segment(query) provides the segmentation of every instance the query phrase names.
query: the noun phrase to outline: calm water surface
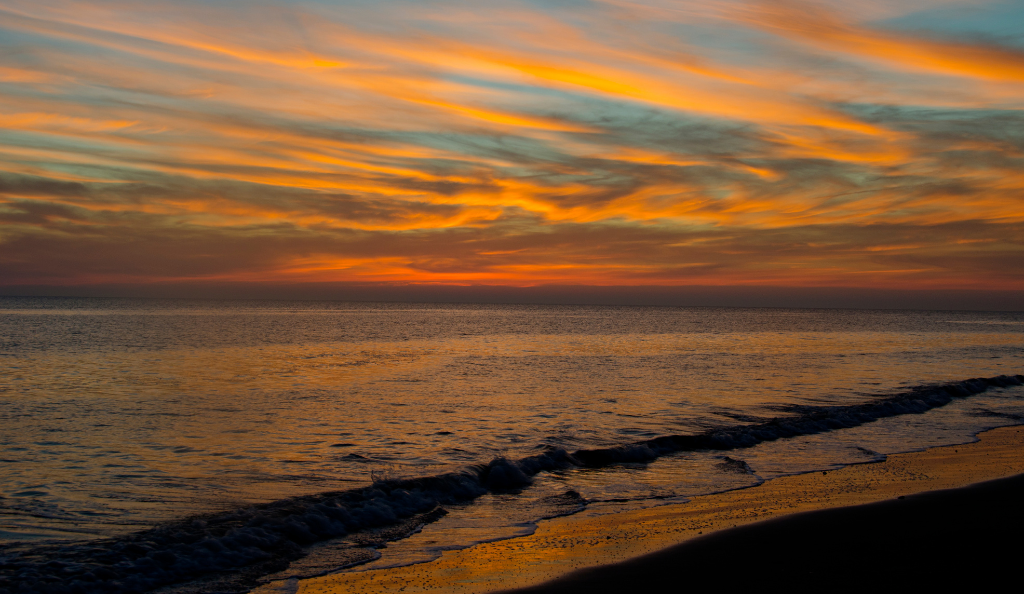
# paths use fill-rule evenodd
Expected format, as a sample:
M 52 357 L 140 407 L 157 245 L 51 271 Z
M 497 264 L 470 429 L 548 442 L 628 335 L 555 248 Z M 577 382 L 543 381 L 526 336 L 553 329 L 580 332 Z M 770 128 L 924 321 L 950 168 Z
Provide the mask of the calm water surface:
M 0 298 L 0 551 L 23 556 L 43 546 L 58 553 L 97 539 L 117 539 L 188 516 L 220 513 L 309 494 L 356 489 L 382 478 L 436 476 L 502 457 L 516 460 L 546 451 L 606 448 L 666 435 L 686 435 L 755 423 L 820 407 L 870 403 L 912 387 L 1024 372 L 1024 314 L 1008 313 L 617 307 L 440 305 Z M 782 474 L 831 467 L 940 443 L 964 442 L 982 428 L 1019 422 L 1024 414 L 1024 389 L 996 387 L 921 414 L 899 415 L 852 428 L 771 441 L 728 453 L 695 451 L 592 469 L 562 468 L 539 473 L 528 488 L 490 492 L 447 508 L 448 514 L 416 536 L 369 554 L 353 540 L 303 545 L 306 556 L 275 577 L 324 572 L 352 562 L 377 559 L 354 570 L 428 559 L 443 548 L 530 532 L 537 518 L 587 509 L 596 514 L 741 486 Z

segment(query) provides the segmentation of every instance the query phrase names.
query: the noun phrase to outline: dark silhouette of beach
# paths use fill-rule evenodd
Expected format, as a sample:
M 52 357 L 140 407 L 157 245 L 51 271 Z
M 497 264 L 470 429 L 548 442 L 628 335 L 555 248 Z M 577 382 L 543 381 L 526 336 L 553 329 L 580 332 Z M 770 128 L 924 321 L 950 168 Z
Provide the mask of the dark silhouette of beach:
M 537 586 L 514 590 L 518 594 L 572 594 L 621 593 L 642 589 L 653 592 L 686 590 L 700 585 L 733 592 L 738 588 L 778 588 L 784 590 L 862 591 L 903 589 L 920 592 L 925 588 L 947 588 L 957 584 L 988 588 L 1019 582 L 1024 543 L 1024 474 L 956 489 L 928 492 L 870 504 L 808 512 L 712 533 L 670 548 L 624 562 L 582 570 Z
M 543 521 L 533 535 L 450 551 L 432 562 L 372 571 L 337 573 L 300 582 L 303 594 L 453 592 L 464 594 L 660 593 L 682 591 L 739 591 L 750 588 L 790 591 L 915 591 L 955 587 L 993 589 L 1018 578 L 1024 531 L 1024 426 L 1009 426 L 981 433 L 975 442 L 887 456 L 885 461 L 852 465 L 834 470 L 781 477 L 754 487 L 697 497 L 683 503 L 594 516 L 577 515 Z M 287 591 L 269 586 L 258 594 Z

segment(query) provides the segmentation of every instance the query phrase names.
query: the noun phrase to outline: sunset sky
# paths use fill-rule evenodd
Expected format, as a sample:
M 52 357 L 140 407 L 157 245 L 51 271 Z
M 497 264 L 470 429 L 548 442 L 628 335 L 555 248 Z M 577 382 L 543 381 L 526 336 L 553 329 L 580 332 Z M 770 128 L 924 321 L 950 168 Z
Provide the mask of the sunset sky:
M 1 0 L 0 5 L 0 284 L 4 287 L 173 286 L 190 283 L 272 285 L 342 283 L 430 286 L 689 286 L 1024 291 L 1024 2 L 929 0 L 816 1 L 671 0 L 395 1 L 184 0 L 110 1 Z

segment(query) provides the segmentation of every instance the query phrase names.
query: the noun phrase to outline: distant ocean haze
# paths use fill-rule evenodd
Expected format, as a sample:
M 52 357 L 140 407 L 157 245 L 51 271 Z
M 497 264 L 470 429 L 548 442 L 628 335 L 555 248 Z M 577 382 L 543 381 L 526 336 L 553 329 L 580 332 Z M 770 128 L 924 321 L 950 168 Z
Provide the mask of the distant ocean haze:
M 282 510 L 298 497 L 357 491 L 377 481 L 458 475 L 476 467 L 479 492 L 461 491 L 443 506 L 448 515 L 427 518 L 433 536 L 408 538 L 372 555 L 351 536 L 362 520 L 343 529 L 350 540 L 336 547 L 328 536 L 296 538 L 304 553 L 289 553 L 294 572 L 318 573 L 351 563 L 392 564 L 424 560 L 446 547 L 527 533 L 539 518 L 586 509 L 601 513 L 747 485 L 782 474 L 829 468 L 932 445 L 967 441 L 982 428 L 1019 422 L 1024 414 L 1024 389 L 1008 380 L 993 380 L 961 398 L 898 397 L 879 421 L 863 411 L 918 386 L 952 385 L 970 378 L 994 378 L 1024 373 L 1024 314 L 976 312 L 397 304 L 314 302 L 224 302 L 35 298 L 0 298 L 0 458 L 0 539 L 4 550 L 27 557 L 41 546 L 76 552 L 95 539 L 122 539 L 196 515 L 234 514 L 255 504 Z M 663 436 L 709 435 L 714 430 L 763 436 L 765 423 L 778 418 L 815 418 L 827 429 L 762 439 L 738 449 L 671 449 L 586 468 L 584 456 L 559 458 L 579 451 L 621 451 Z M 398 523 L 429 510 L 392 501 Z M 353 516 L 354 495 L 330 500 Z M 864 417 L 848 429 L 831 413 Z

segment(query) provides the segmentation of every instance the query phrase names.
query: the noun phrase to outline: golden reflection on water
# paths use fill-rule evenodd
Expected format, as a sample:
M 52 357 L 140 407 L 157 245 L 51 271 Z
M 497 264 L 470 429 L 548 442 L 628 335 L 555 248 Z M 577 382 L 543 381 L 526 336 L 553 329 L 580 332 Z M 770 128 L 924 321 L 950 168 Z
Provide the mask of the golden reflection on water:
M 504 455 L 516 458 L 533 454 L 543 445 L 575 449 L 619 444 L 778 414 L 784 405 L 852 403 L 911 384 L 944 382 L 1020 371 L 1021 335 L 1005 331 L 816 331 L 758 330 L 756 324 L 745 331 L 662 331 L 649 323 L 645 331 L 544 332 L 535 319 L 531 332 L 502 332 L 503 323 L 482 324 L 492 312 L 472 311 L 451 322 L 458 331 L 384 334 L 388 339 L 326 340 L 308 328 L 350 324 L 354 317 L 324 315 L 296 325 L 311 338 L 286 342 L 223 340 L 215 346 L 160 344 L 160 348 L 43 349 L 0 369 L 0 383 L 10 404 L 23 412 L 8 425 L 6 443 L 29 446 L 11 454 L 27 461 L 12 468 L 4 493 L 37 485 L 60 506 L 86 508 L 126 520 L 148 522 L 199 511 L 368 484 L 373 471 L 408 476 L 435 474 Z M 189 323 L 229 328 L 213 313 Z M 444 329 L 437 312 L 413 313 Z M 551 323 L 564 323 L 572 312 L 564 308 Z M 365 327 L 374 330 L 385 318 L 377 317 Z M 581 314 L 580 328 L 596 322 Z

